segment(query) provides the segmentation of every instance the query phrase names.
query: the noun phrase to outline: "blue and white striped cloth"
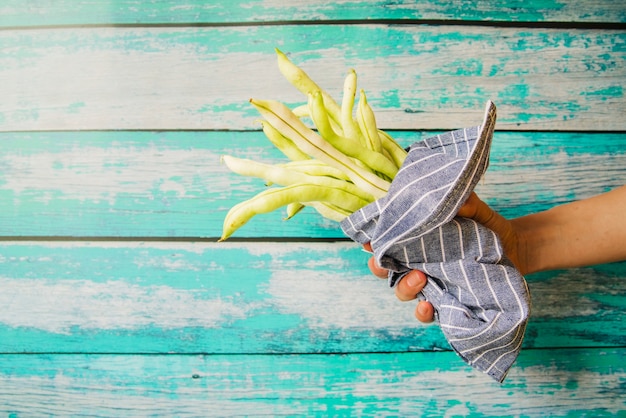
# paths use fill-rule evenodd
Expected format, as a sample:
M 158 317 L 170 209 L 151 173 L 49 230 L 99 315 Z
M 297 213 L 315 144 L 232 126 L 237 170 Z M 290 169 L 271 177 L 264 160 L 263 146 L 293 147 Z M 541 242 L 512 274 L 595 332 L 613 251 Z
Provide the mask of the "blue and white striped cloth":
M 428 281 L 420 296 L 433 304 L 441 328 L 452 348 L 467 362 L 501 383 L 519 354 L 530 310 L 530 295 L 524 278 L 504 254 L 500 241 L 494 232 L 472 220 L 455 216 L 459 209 L 469 196 L 488 166 L 490 148 L 496 119 L 496 109 L 492 102 L 488 102 L 483 123 L 481 126 L 444 133 L 413 144 L 403 165 L 394 179 L 386 196 L 352 214 L 341 223 L 342 230 L 357 243 L 370 242 L 379 265 L 390 270 L 390 285 L 394 286 L 409 270 L 416 269 L 426 273 Z

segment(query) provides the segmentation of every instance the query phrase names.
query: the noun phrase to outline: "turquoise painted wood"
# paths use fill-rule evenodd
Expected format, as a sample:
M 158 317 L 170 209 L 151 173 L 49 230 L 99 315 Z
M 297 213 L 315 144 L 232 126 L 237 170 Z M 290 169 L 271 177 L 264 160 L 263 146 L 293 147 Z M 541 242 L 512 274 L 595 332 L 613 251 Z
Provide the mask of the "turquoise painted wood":
M 414 303 L 399 303 L 385 281 L 376 279 L 367 270 L 367 254 L 351 242 L 272 243 L 64 242 L 0 243 L 0 259 L 2 263 L 0 305 L 7 308 L 0 312 L 0 352 L 61 353 L 87 352 L 92 353 L 331 353 L 451 350 L 438 327 L 421 325 L 413 317 Z M 534 306 L 525 344 L 527 348 L 624 346 L 626 342 L 626 262 L 611 265 L 538 275 L 528 278 Z
M 216 1 L 188 0 L 184 1 L 168 0 L 142 2 L 141 7 L 133 0 L 110 0 L 37 2 L 26 6 L 19 0 L 4 0 L 0 16 L 0 26 L 95 25 L 126 24 L 216 24 L 246 22 L 251 23 L 296 21 L 358 21 L 374 19 L 417 20 L 524 22 L 573 22 L 626 23 L 626 12 L 620 1 L 601 0 L 591 3 L 584 0 L 554 1 L 539 0 L 525 1 L 509 1 L 504 4 L 485 0 L 452 2 L 440 0 L 401 1 L 341 1 L 330 3 L 324 0 L 315 0 L 297 3 L 278 1 L 246 0 Z
M 476 124 L 487 100 L 493 100 L 499 108 L 498 130 L 626 131 L 624 85 L 626 77 L 626 30 L 587 29 L 541 29 L 471 26 L 362 24 L 348 25 L 269 25 L 268 26 L 73 28 L 32 29 L 0 31 L 0 74 L 3 102 L 0 112 L 0 131 L 65 130 L 259 130 L 257 113 L 248 102 L 251 97 L 276 99 L 291 104 L 303 104 L 305 97 L 285 81 L 277 69 L 274 48 L 279 47 L 335 97 L 339 97 L 346 72 L 353 67 L 359 75 L 359 87 L 363 88 L 377 114 L 377 124 L 386 129 L 455 129 Z
M 75 416 L 87 413 L 94 416 L 365 416 L 411 416 L 434 417 L 449 416 L 546 417 L 577 416 L 610 417 L 621 416 L 626 405 L 616 394 L 623 393 L 626 354 L 622 348 L 591 351 L 585 349 L 533 350 L 523 352 L 516 367 L 501 387 L 482 375 L 473 375 L 469 368 L 456 362 L 454 354 L 447 352 L 325 355 L 253 356 L 229 355 L 225 356 L 179 355 L 158 356 L 62 355 L 3 356 L 0 366 L 0 411 L 7 416 Z
M 534 304 L 522 354 L 502 386 L 471 369 L 452 352 L 437 325 L 422 325 L 413 319 L 414 303 L 399 303 L 388 286 L 368 273 L 365 252 L 345 238 L 337 226 L 309 211 L 286 223 L 279 212 L 254 219 L 230 241 L 216 244 L 227 209 L 265 187 L 257 180 L 231 175 L 218 159 L 225 153 L 272 162 L 282 160 L 260 131 L 249 97 L 274 98 L 293 105 L 304 98 L 283 80 L 276 67 L 273 49 L 278 46 L 337 97 L 347 70 L 354 67 L 380 122 L 404 145 L 441 131 L 480 124 L 484 102 L 490 98 L 498 104 L 499 116 L 489 170 L 476 191 L 504 216 L 515 217 L 602 192 L 626 183 L 626 12 L 620 2 L 552 1 L 506 2 L 381 1 L 161 1 L 95 0 L 27 2 L 8 0 L 0 5 L 0 378 L 0 416 L 96 416 L 619 416 L 626 411 L 624 356 L 626 345 L 626 262 L 527 276 Z
M 262 181 L 232 174 L 219 160 L 225 154 L 269 162 L 287 161 L 260 132 L 30 132 L 26 133 L 0 133 L 0 140 L 3 144 L 0 156 L 0 236 L 161 237 L 200 237 L 213 240 L 220 236 L 224 216 L 230 207 L 253 196 L 264 187 Z M 519 216 L 573 200 L 588 197 L 626 183 L 626 135 L 622 133 L 557 133 L 496 132 L 491 157 L 491 165 L 478 189 L 483 197 L 505 216 Z M 234 237 L 286 237 L 345 238 L 336 223 L 324 219 L 312 210 L 306 210 L 295 219 L 284 221 L 285 211 L 259 216 L 240 229 Z M 391 132 L 404 145 L 434 134 L 434 132 Z

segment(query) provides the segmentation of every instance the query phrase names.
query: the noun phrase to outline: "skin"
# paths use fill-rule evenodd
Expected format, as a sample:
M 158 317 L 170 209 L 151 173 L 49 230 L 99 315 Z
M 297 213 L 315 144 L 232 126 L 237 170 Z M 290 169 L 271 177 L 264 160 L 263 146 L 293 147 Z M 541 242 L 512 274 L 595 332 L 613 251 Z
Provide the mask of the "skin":
M 622 186 L 608 192 L 586 199 L 558 206 L 542 212 L 508 220 L 489 207 L 473 193 L 459 211 L 459 216 L 473 219 L 489 228 L 498 234 L 507 255 L 523 275 L 543 271 L 581 267 L 626 260 L 626 190 L 626 186 Z M 415 270 L 408 273 L 397 285 L 395 290 L 397 298 L 403 302 L 413 300 L 426 284 L 426 275 L 420 271 Z M 434 310 L 432 305 L 426 301 L 421 301 L 416 308 L 415 315 L 418 320 L 425 323 L 432 322 Z M 375 276 L 387 279 L 387 271 L 378 266 L 372 256 L 367 264 Z M 371 246 L 365 244 L 364 248 L 371 252 Z

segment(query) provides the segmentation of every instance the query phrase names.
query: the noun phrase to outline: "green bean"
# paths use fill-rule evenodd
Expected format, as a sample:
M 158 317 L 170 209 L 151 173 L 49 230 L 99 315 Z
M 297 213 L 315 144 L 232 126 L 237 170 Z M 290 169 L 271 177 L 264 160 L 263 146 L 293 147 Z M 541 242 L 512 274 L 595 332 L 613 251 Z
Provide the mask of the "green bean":
M 279 70 L 288 81 L 308 98 L 307 103 L 290 109 L 279 101 L 250 99 L 250 103 L 256 108 L 264 119 L 261 123 L 266 137 L 291 161 L 283 164 L 268 164 L 224 155 L 222 160 L 234 173 L 262 178 L 267 186 L 276 185 L 283 187 L 270 187 L 247 200 L 234 205 L 226 215 L 220 240 L 224 241 L 256 215 L 273 211 L 286 205 L 286 219 L 290 219 L 308 205 L 324 217 L 336 221 L 341 221 L 362 207 L 384 196 L 397 172 L 408 154 L 390 135 L 378 128 L 373 110 L 367 101 L 365 93 L 361 88 L 358 104 L 355 109 L 357 86 L 356 72 L 351 68 L 344 79 L 342 100 L 340 105 L 325 91 L 318 86 L 303 70 L 291 62 L 284 53 L 276 49 Z
M 397 143 L 393 137 L 386 132 L 379 129 L 378 131 L 382 146 L 389 154 L 397 167 L 400 168 L 404 162 L 407 155 L 407 151 Z
M 305 95 L 313 91 L 319 90 L 323 91 L 303 70 L 291 62 L 283 52 L 276 48 L 277 59 L 279 70 L 288 81 L 301 92 Z M 341 124 L 341 108 L 337 103 L 328 93 L 324 92 L 324 101 L 332 117 L 337 123 Z
M 305 153 L 301 150 L 288 138 L 284 136 L 269 123 L 265 121 L 261 121 L 263 131 L 268 139 L 285 155 L 291 160 L 296 161 L 310 159 L 310 156 Z
M 294 161 L 277 165 L 280 167 L 314 176 L 325 176 L 347 181 L 351 180 L 343 171 L 315 159 L 308 159 L 310 160 Z
M 240 175 L 257 177 L 273 184 L 284 186 L 300 183 L 313 184 L 321 186 L 331 187 L 345 191 L 361 198 L 368 203 L 375 200 L 372 195 L 362 190 L 352 183 L 334 178 L 322 176 L 314 176 L 291 170 L 275 165 L 262 163 L 252 160 L 233 157 L 226 155 L 221 158 L 230 170 Z
M 356 112 L 358 124 L 363 135 L 368 148 L 378 152 L 381 150 L 381 144 L 376 123 L 374 114 L 366 99 L 365 93 L 361 88 L 359 102 L 357 106 L 357 112 Z
M 310 117 L 310 114 L 308 104 L 303 104 L 292 109 L 292 111 L 298 118 Z
M 364 145 L 364 140 L 361 134 L 358 126 L 355 122 L 353 116 L 353 111 L 357 85 L 357 76 L 355 70 L 350 69 L 344 81 L 343 98 L 341 108 L 341 124 L 343 131 L 343 135 L 348 138 Z
M 319 214 L 328 219 L 335 221 L 340 222 L 352 213 L 336 205 L 331 204 L 326 202 L 311 202 L 307 205 L 314 208 Z
M 394 163 L 388 159 L 380 152 L 361 146 L 359 142 L 337 135 L 330 125 L 328 116 L 326 112 L 319 92 L 309 94 L 309 105 L 311 112 L 311 116 L 319 132 L 326 141 L 341 152 L 360 161 L 368 167 L 387 176 L 389 178 L 393 178 L 398 170 Z
M 288 204 L 298 202 L 305 204 L 309 202 L 327 202 L 335 204 L 339 204 L 352 213 L 368 203 L 360 198 L 345 191 L 331 187 L 309 184 L 302 184 L 298 183 L 286 187 L 266 189 L 250 199 L 237 204 L 230 209 L 225 218 L 221 237 L 218 241 L 224 241 L 256 215 L 270 212 Z
M 299 202 L 294 202 L 287 205 L 287 215 L 284 219 L 284 220 L 288 220 L 292 218 L 298 213 L 302 211 L 305 207 L 305 205 Z
M 319 135 L 304 125 L 286 106 L 279 102 L 271 100 L 263 100 L 251 99 L 250 101 L 265 119 L 284 136 L 290 139 L 305 153 L 343 171 L 349 176 L 353 183 L 363 190 L 378 198 L 386 194 L 390 184 L 389 182 L 356 165 L 351 159 L 332 146 Z

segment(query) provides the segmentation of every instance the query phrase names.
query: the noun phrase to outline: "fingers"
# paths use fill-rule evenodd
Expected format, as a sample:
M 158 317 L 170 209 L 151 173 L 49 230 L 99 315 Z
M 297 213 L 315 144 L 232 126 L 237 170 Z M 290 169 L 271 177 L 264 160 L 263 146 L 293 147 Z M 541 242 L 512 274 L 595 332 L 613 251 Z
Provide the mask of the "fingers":
M 427 282 L 426 276 L 423 272 L 416 270 L 412 270 L 396 285 L 396 297 L 402 301 L 407 301 L 414 300 L 419 292 L 421 292 Z M 424 323 L 429 323 L 433 321 L 434 317 L 434 308 L 430 302 L 426 301 L 420 301 L 417 306 L 415 312 L 415 317 L 420 321 Z
M 496 212 L 477 196 L 475 192 L 472 192 L 470 196 L 458 212 L 459 216 L 472 219 L 488 228 L 493 230 L 498 233 L 499 232 L 506 228 L 507 221 Z
M 458 212 L 458 216 L 469 218 L 474 218 L 478 209 L 479 204 L 480 200 L 474 191 L 472 192 L 468 198 Z
M 429 323 L 433 322 L 434 318 L 434 307 L 430 302 L 426 301 L 420 301 L 417 306 L 415 312 L 415 317 L 421 322 L 425 323 Z
M 397 298 L 402 301 L 410 301 L 415 299 L 427 283 L 426 275 L 422 272 L 417 270 L 412 270 L 404 276 L 396 286 L 395 291 Z M 429 323 L 433 321 L 434 315 L 434 309 L 431 303 L 426 301 L 420 301 L 417 306 L 415 312 L 415 317 L 420 321 L 424 323 Z M 373 256 L 368 261 L 368 266 L 371 272 L 377 277 L 384 279 L 388 277 L 388 270 L 380 267 L 376 262 Z M 364 250 L 371 252 L 371 246 L 365 243 Z
M 371 272 L 377 277 L 385 280 L 388 276 L 388 270 L 381 267 L 377 264 L 375 258 L 371 257 L 368 261 L 368 266 Z M 373 252 L 370 243 L 363 244 L 365 251 L 369 252 Z
M 416 299 L 417 295 L 423 288 L 426 284 L 426 277 L 423 272 L 416 270 L 412 270 L 403 277 L 398 283 L 395 288 L 396 297 L 402 301 L 408 301 Z
M 376 262 L 374 257 L 371 257 L 368 261 L 368 266 L 371 272 L 377 277 L 382 279 L 386 279 L 388 276 L 388 270 L 380 267 Z

